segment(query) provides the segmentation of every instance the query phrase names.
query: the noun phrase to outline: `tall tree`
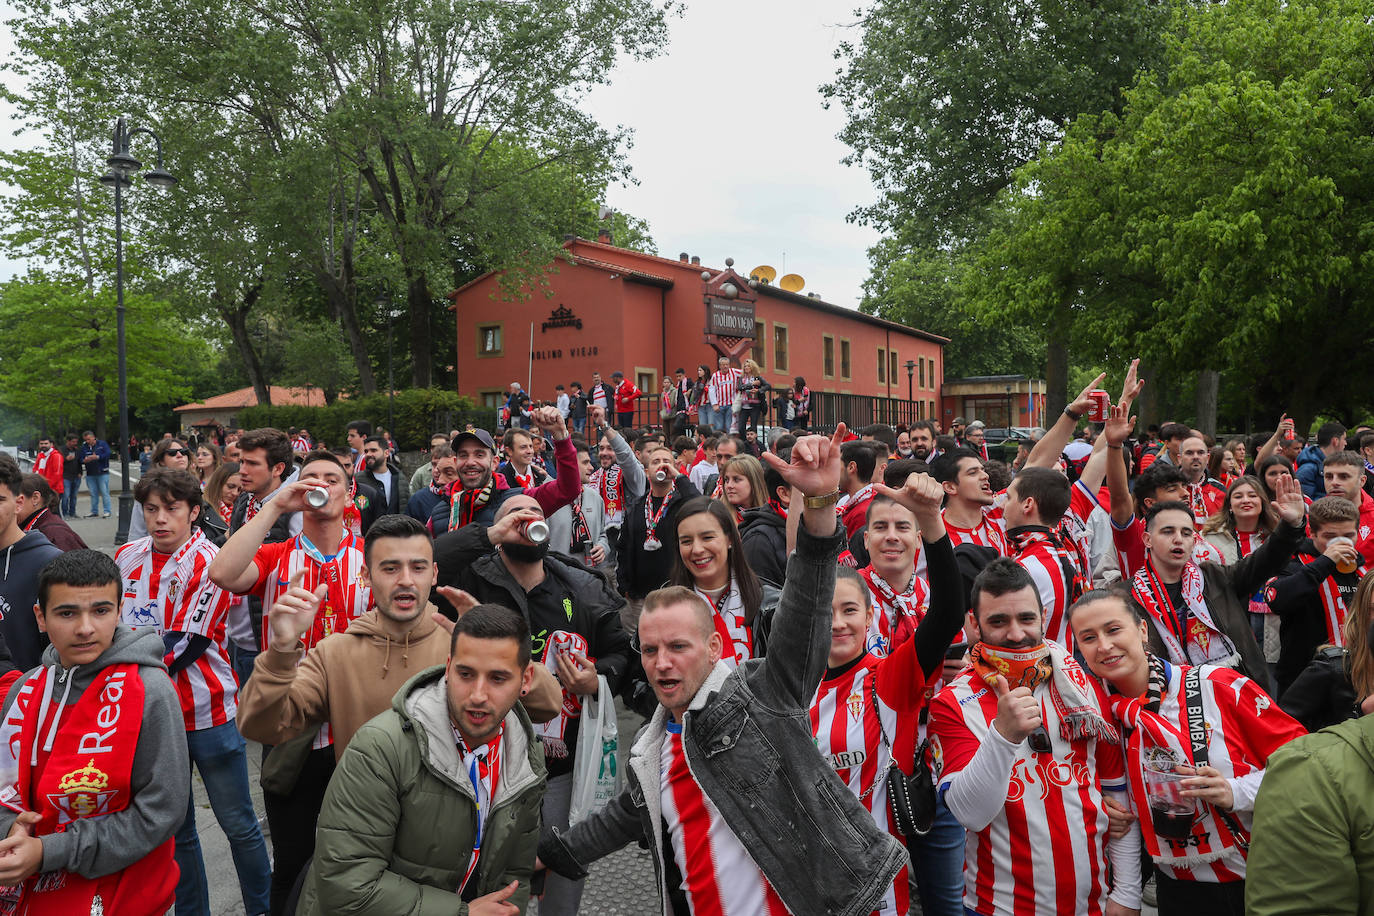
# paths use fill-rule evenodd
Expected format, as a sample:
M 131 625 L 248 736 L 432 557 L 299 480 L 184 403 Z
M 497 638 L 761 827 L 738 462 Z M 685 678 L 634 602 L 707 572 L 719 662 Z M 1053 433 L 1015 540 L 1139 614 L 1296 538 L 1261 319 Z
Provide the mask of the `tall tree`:
M 858 207 L 851 217 L 882 229 L 891 239 L 871 254 L 875 272 L 891 269 L 907 272 L 900 264 L 905 256 L 919 262 L 935 249 L 956 260 L 965 246 L 989 231 L 989 211 L 1018 168 L 1059 137 L 1075 115 L 1119 108 L 1121 88 L 1158 57 L 1169 4 L 1155 0 L 1039 0 L 969 4 L 960 0 L 877 0 L 861 15 L 859 40 L 842 43 L 835 56 L 843 63 L 835 81 L 821 89 L 827 104 L 842 104 L 848 119 L 839 137 L 854 150 L 844 161 L 867 168 L 880 195 L 877 201 Z M 1061 309 L 1054 320 L 1011 331 L 1045 341 L 1048 348 L 1046 376 L 1051 411 L 1063 406 L 1067 380 L 1067 312 Z M 876 278 L 868 294 L 901 284 Z M 873 307 L 878 310 L 908 307 L 879 300 Z
M 1366 52 L 1374 38 L 1374 0 L 1238 0 L 1179 11 L 1163 66 L 1126 93 L 1123 112 L 1078 118 L 1062 142 L 1022 170 L 1005 199 L 1006 227 L 986 237 L 969 263 L 965 288 L 990 313 L 1001 308 L 1041 319 L 1059 307 L 1066 288 L 1076 336 L 1110 350 L 1148 356 L 1159 379 L 1225 366 L 1222 384 L 1254 391 L 1275 417 L 1283 407 L 1303 425 L 1327 411 L 1351 421 L 1374 404 L 1362 377 L 1340 355 L 1363 353 L 1374 341 L 1374 264 L 1368 256 L 1369 227 L 1374 224 L 1374 59 Z

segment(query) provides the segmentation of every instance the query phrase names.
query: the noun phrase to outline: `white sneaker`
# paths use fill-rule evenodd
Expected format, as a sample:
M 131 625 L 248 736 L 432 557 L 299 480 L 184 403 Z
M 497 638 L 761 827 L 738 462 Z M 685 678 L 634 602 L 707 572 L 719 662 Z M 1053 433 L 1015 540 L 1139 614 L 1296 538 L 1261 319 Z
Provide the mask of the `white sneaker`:
M 107 511 L 103 513 L 102 514 L 102 518 L 109 518 L 111 517 L 111 513 Z

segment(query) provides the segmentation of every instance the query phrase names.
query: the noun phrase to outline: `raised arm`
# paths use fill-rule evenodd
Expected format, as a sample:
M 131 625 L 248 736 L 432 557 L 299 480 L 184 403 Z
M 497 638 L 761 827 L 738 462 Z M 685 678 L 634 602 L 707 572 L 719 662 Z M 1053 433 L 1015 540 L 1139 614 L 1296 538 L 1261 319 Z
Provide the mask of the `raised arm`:
M 1111 409 L 1111 414 L 1101 437 L 1106 443 L 1105 475 L 1109 491 L 1112 522 L 1121 529 L 1130 523 L 1134 515 L 1134 503 L 1130 492 L 1123 450 L 1123 444 L 1129 437 L 1135 423 L 1135 417 L 1129 416 L 1129 407 L 1120 405 Z
M 258 570 L 252 561 L 281 515 L 302 512 L 307 508 L 304 498 L 307 491 L 317 488 L 316 484 L 297 480 L 285 485 L 263 504 L 255 516 L 235 532 L 218 551 L 208 570 L 211 581 L 226 591 L 237 594 L 246 594 L 258 580 Z
M 1025 463 L 1025 467 L 1053 467 L 1071 440 L 1078 424 L 1090 409 L 1092 401 L 1088 394 L 1098 387 L 1105 377 L 1105 373 L 1101 373 L 1070 403 L 1065 408 L 1055 423 L 1034 446 Z
M 792 449 L 790 463 L 769 452 L 763 458 L 802 496 L 792 507 L 802 509 L 795 553 L 789 558 L 784 586 L 769 638 L 769 652 L 762 665 L 762 679 L 773 694 L 768 700 L 798 709 L 806 708 L 824 672 L 830 644 L 831 602 L 835 584 L 836 560 L 846 539 L 833 505 L 838 498 L 841 471 L 840 446 L 847 428 L 841 422 L 832 437 L 808 436 L 800 439 Z M 808 499 L 818 501 L 820 505 L 807 505 Z
M 589 405 L 588 420 L 605 435 L 614 452 L 616 464 L 620 467 L 624 475 L 625 505 L 628 508 L 644 494 L 647 488 L 647 478 L 643 467 L 635 455 L 632 447 L 617 430 L 606 423 L 606 409 L 595 405 Z
M 1281 417 L 1277 428 L 1271 436 L 1257 451 L 1253 461 L 1256 466 L 1266 458 L 1270 457 L 1275 451 L 1281 439 L 1285 433 L 1291 433 L 1294 429 L 1294 421 L 1284 413 Z
M 581 485 L 576 450 L 571 441 L 565 421 L 558 409 L 553 407 L 536 408 L 532 415 L 533 422 L 553 440 L 557 475 L 532 489 L 529 493 L 540 505 L 546 516 L 571 503 L 581 495 Z

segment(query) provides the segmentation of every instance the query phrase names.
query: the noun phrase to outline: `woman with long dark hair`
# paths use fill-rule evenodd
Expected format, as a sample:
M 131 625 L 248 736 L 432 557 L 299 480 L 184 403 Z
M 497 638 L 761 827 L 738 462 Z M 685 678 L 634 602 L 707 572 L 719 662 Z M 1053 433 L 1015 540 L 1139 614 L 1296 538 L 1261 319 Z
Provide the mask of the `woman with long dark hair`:
M 766 606 L 771 609 L 776 604 L 779 593 L 770 587 L 768 597 L 758 578 L 746 561 L 733 511 L 721 501 L 696 496 L 683 504 L 678 512 L 676 526 L 678 549 L 674 554 L 669 584 L 692 588 L 712 606 L 716 631 L 720 634 L 724 645 L 723 659 L 730 668 L 763 652 L 758 630 Z

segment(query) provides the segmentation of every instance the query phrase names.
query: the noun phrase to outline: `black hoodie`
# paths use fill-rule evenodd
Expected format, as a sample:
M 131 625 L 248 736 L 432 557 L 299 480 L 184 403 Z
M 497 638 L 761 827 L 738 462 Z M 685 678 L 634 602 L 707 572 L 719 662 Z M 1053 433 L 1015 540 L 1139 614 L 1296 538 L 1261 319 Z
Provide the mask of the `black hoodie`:
M 770 504 L 746 510 L 739 528 L 745 557 L 749 565 L 759 577 L 779 587 L 784 584 L 787 555 L 786 546 L 786 518 L 781 516 Z
M 1267 584 L 1265 595 L 1270 611 L 1280 617 L 1280 653 L 1276 668 L 1276 678 L 1281 695 L 1312 661 L 1319 646 L 1328 642 L 1326 616 L 1320 593 L 1321 586 L 1328 578 L 1333 579 L 1345 604 L 1349 606 L 1359 579 L 1357 573 L 1343 574 L 1338 572 L 1334 561 L 1320 553 L 1311 539 L 1305 539 L 1299 545 L 1295 555 L 1284 570 Z M 1301 555 L 1316 557 L 1311 563 L 1303 563 Z
M 38 576 L 43 567 L 63 552 L 36 530 L 25 533 L 23 537 L 0 553 L 0 633 L 11 657 L 0 660 L 0 672 L 16 667 L 20 670 L 28 670 L 38 665 L 48 641 L 38 630 L 33 610 L 37 597 Z

